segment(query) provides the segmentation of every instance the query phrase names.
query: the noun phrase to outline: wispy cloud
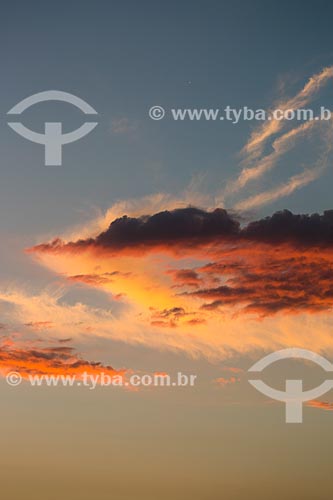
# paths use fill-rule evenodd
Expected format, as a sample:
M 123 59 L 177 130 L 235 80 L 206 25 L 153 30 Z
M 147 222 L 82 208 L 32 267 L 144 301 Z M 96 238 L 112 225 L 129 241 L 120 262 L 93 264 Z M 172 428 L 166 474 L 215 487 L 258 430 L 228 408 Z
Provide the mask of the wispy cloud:
M 271 120 L 267 121 L 254 131 L 242 151 L 243 159 L 242 163 L 243 167 L 237 178 L 228 182 L 223 194 L 223 199 L 233 196 L 245 188 L 250 181 L 258 180 L 268 173 L 277 165 L 281 158 L 294 148 L 299 141 L 311 137 L 317 130 L 319 134 L 318 144 L 323 144 L 320 158 L 314 166 L 310 166 L 298 175 L 294 175 L 280 185 L 236 202 L 235 209 L 242 210 L 259 207 L 290 195 L 296 190 L 309 184 L 319 177 L 326 169 L 332 148 L 332 120 L 310 120 L 300 125 L 294 126 L 279 136 L 282 130 L 293 123 L 286 120 L 278 120 L 271 116 Z M 294 97 L 280 101 L 275 104 L 274 109 L 278 109 L 283 111 L 300 109 L 311 102 L 316 95 L 333 77 L 333 66 L 329 66 L 310 78 L 306 85 Z M 267 142 L 271 141 L 270 146 L 273 151 L 267 154 L 264 153 Z
M 329 66 L 324 69 L 310 78 L 301 91 L 297 93 L 294 97 L 277 102 L 274 106 L 275 109 L 287 110 L 292 109 L 299 109 L 307 105 L 311 100 L 333 77 L 333 66 Z M 243 149 L 243 153 L 249 156 L 252 160 L 259 157 L 262 153 L 265 144 L 271 137 L 279 132 L 286 124 L 286 120 L 279 120 L 273 119 L 270 121 L 265 123 L 251 134 L 251 137 Z
M 259 207 L 273 202 L 291 194 L 295 191 L 305 186 L 316 179 L 321 175 L 322 171 L 320 168 L 315 170 L 307 170 L 290 178 L 286 183 L 274 188 L 250 197 L 239 202 L 235 205 L 235 209 L 240 210 L 247 210 Z
M 276 201 L 277 200 L 290 195 L 295 191 L 309 184 L 319 178 L 327 168 L 330 162 L 333 145 L 333 122 L 329 121 L 329 126 L 325 132 L 324 137 L 324 149 L 318 160 L 312 168 L 305 169 L 302 173 L 293 176 L 284 183 L 270 190 L 265 191 L 240 201 L 236 204 L 235 209 L 240 210 L 246 210 L 256 208 Z
M 273 153 L 271 153 L 258 160 L 255 166 L 243 168 L 237 179 L 228 183 L 226 189 L 226 194 L 233 194 L 244 188 L 248 182 L 259 178 L 271 170 L 272 170 L 280 158 L 282 156 L 295 146 L 296 140 L 303 138 L 312 131 L 315 127 L 319 125 L 318 121 L 309 121 L 291 130 L 275 140 L 272 144 Z

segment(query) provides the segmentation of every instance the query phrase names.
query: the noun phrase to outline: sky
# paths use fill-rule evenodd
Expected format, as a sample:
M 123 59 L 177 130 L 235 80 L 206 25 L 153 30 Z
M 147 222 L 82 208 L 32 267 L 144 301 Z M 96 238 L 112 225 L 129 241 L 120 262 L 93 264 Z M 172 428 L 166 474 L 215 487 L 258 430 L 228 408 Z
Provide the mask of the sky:
M 258 393 L 249 383 L 248 369 L 265 355 L 287 347 L 306 349 L 332 360 L 333 251 L 332 154 L 333 120 L 204 120 L 173 120 L 172 109 L 306 109 L 332 109 L 333 73 L 332 5 L 327 1 L 256 1 L 84 2 L 13 2 L 3 6 L 1 18 L 0 169 L 0 387 L 2 414 L 0 477 L 5 499 L 90 499 L 143 500 L 276 499 L 329 500 L 331 487 L 333 392 L 303 404 L 303 424 L 285 424 L 285 405 Z M 96 110 L 97 128 L 80 140 L 63 146 L 62 165 L 45 165 L 44 146 L 24 139 L 8 126 L 8 111 L 27 97 L 53 89 L 78 96 Z M 41 134 L 47 122 L 61 122 L 65 134 L 92 120 L 67 102 L 51 101 L 32 105 L 16 121 Z M 286 378 L 303 379 L 305 387 L 311 389 L 330 377 L 312 363 L 290 360 L 276 363 L 262 375 L 266 383 L 283 390 Z M 175 380 L 178 372 L 196 377 L 193 386 L 129 387 L 84 386 L 82 375 L 117 377 L 125 383 L 133 376 L 164 374 Z M 73 376 L 80 382 L 71 387 L 32 386 L 31 376 Z M 152 120 L 148 111 L 156 105 L 166 110 L 164 119 Z M 9 385 L 8 373 L 19 373 L 22 383 Z

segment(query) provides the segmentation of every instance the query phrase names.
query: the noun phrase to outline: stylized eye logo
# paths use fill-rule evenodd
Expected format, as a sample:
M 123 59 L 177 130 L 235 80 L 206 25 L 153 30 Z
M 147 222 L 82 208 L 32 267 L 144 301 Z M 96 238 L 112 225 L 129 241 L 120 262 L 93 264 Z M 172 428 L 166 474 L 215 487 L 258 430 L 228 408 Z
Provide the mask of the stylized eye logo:
M 76 141 L 89 133 L 97 126 L 98 122 L 87 122 L 77 129 L 69 133 L 62 134 L 62 122 L 45 122 L 45 134 L 40 134 L 29 129 L 19 122 L 8 122 L 8 125 L 18 134 L 31 141 L 45 146 L 45 166 L 62 165 L 62 145 Z M 90 105 L 78 97 L 68 93 L 60 91 L 46 91 L 38 93 L 23 100 L 13 107 L 7 114 L 12 115 L 16 114 L 19 115 L 27 109 L 37 103 L 48 101 L 60 101 L 69 103 L 80 109 L 85 114 L 89 114 L 96 115 L 97 113 Z
M 260 380 L 249 380 L 249 383 L 260 392 L 273 399 L 286 402 L 286 423 L 302 423 L 303 419 L 303 402 L 317 398 L 326 393 L 333 388 L 333 380 L 326 380 L 321 385 L 314 389 L 303 392 L 303 380 L 286 380 L 286 392 L 277 390 L 269 386 Z M 320 355 L 308 350 L 296 348 L 290 348 L 278 351 L 263 358 L 252 366 L 248 371 L 251 372 L 261 372 L 275 361 L 293 358 L 294 359 L 303 359 L 315 362 L 327 372 L 333 372 L 333 364 Z

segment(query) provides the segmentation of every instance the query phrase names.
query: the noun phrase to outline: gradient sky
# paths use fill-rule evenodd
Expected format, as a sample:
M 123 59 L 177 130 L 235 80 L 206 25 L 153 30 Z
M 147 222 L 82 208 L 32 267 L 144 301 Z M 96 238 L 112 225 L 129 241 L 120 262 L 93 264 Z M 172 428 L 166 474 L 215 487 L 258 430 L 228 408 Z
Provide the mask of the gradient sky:
M 333 393 L 305 406 L 303 425 L 285 425 L 283 405 L 269 400 L 248 385 L 247 369 L 263 355 L 283 347 L 302 347 L 318 352 L 332 360 L 333 251 L 332 154 L 333 122 L 321 123 L 189 122 L 174 122 L 170 115 L 170 108 L 264 108 L 285 107 L 332 108 L 333 88 L 332 6 L 330 2 L 197 1 L 169 2 L 135 1 L 61 2 L 16 2 L 3 6 L 1 15 L 0 174 L 0 390 L 2 409 L 0 476 L 5 500 L 33 499 L 200 500 L 243 500 L 247 499 L 328 500 L 331 495 Z M 51 88 L 80 96 L 98 111 L 98 127 L 81 141 L 63 147 L 63 166 L 44 167 L 44 147 L 22 139 L 8 127 L 6 113 L 23 98 Z M 100 369 L 118 373 L 185 373 L 198 375 L 195 388 L 152 388 L 135 391 L 111 388 L 32 388 L 26 380 L 17 388 L 9 387 L 3 377 L 10 370 L 20 371 L 25 378 L 31 373 L 75 373 L 84 369 L 96 373 Z M 62 121 L 66 132 L 82 125 L 82 113 L 67 104 L 51 102 L 34 106 L 22 115 L 24 125 L 41 132 L 45 121 Z M 285 378 L 304 378 L 306 387 L 315 387 L 326 377 L 319 369 L 291 361 L 267 370 L 266 381 L 282 389 Z M 147 116 L 150 106 L 161 105 L 168 111 L 164 120 L 154 121 Z M 311 218 L 303 214 L 322 214 Z

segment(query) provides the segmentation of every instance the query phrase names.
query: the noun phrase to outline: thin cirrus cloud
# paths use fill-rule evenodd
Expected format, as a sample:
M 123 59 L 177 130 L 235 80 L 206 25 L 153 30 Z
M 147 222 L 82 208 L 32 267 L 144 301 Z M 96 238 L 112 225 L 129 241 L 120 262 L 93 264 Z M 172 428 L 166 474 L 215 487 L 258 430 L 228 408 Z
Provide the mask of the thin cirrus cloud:
M 333 136 L 332 119 L 326 120 L 309 120 L 302 124 L 292 127 L 281 135 L 282 130 L 292 123 L 287 120 L 278 120 L 273 118 L 256 129 L 251 135 L 249 140 L 241 151 L 243 158 L 242 163 L 243 167 L 237 178 L 228 182 L 223 193 L 223 199 L 227 199 L 245 189 L 250 181 L 259 180 L 271 171 L 285 155 L 289 152 L 302 140 L 312 137 L 316 131 L 319 135 L 318 143 L 321 147 L 319 159 L 313 167 L 306 168 L 299 174 L 293 176 L 279 186 L 264 191 L 258 194 L 243 198 L 235 204 L 235 208 L 239 210 L 253 209 L 274 202 L 279 199 L 290 195 L 296 190 L 309 184 L 321 176 L 327 167 L 332 149 L 332 140 Z M 327 83 L 333 79 L 333 66 L 329 66 L 310 78 L 306 85 L 292 98 L 277 102 L 274 108 L 284 111 L 301 109 L 309 103 Z M 265 148 L 270 141 L 272 141 L 270 145 L 272 151 L 265 155 Z
M 317 161 L 313 167 L 305 169 L 300 173 L 293 176 L 284 183 L 272 189 L 264 191 L 256 195 L 251 196 L 242 200 L 235 205 L 235 210 L 246 210 L 255 208 L 275 202 L 275 201 L 290 195 L 295 191 L 309 184 L 319 178 L 326 170 L 331 158 L 333 139 L 333 123 L 330 122 L 324 136 L 324 148 Z
M 326 162 L 320 169 L 320 167 L 313 169 L 307 169 L 300 173 L 293 176 L 286 182 L 274 188 L 246 198 L 236 203 L 235 208 L 237 210 L 247 210 L 257 208 L 274 202 L 282 198 L 290 195 L 295 191 L 305 186 L 319 178 L 326 166 Z
M 236 180 L 228 182 L 226 189 L 226 193 L 230 194 L 235 193 L 242 189 L 251 181 L 257 179 L 272 170 L 282 155 L 286 154 L 289 151 L 295 146 L 297 140 L 304 138 L 308 134 L 317 126 L 318 127 L 318 121 L 308 121 L 284 134 L 273 141 L 272 146 L 273 152 L 261 158 L 257 161 L 255 166 L 249 167 L 244 167 Z
M 333 79 L 333 66 L 325 67 L 318 73 L 312 76 L 301 90 L 294 97 L 277 102 L 273 108 L 283 110 L 283 111 L 300 109 L 309 104 L 311 100 L 329 81 Z M 272 119 L 264 124 L 252 133 L 249 140 L 243 149 L 243 153 L 252 159 L 257 158 L 261 155 L 266 142 L 274 135 L 278 133 L 286 124 L 285 120 Z

